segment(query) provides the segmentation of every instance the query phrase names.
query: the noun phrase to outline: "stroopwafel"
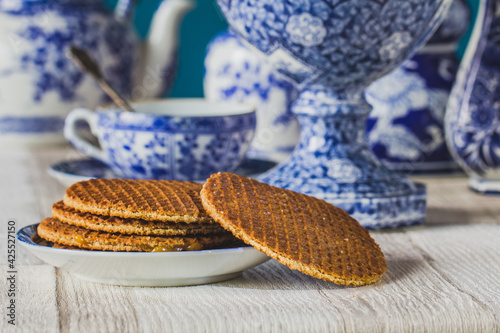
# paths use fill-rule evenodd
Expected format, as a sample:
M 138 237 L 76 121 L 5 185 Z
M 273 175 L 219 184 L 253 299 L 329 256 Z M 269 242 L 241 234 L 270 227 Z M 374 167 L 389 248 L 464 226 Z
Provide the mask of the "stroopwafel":
M 149 221 L 129 218 L 127 219 L 111 216 L 106 216 L 83 212 L 80 212 L 63 204 L 63 200 L 53 204 L 52 213 L 52 217 L 62 222 L 92 230 L 116 233 L 143 235 L 154 235 L 165 236 L 184 235 L 207 234 L 220 233 L 225 230 L 217 223 L 195 223 L 173 222 Z
M 291 268 L 312 276 L 340 284 L 356 286 L 370 284 L 379 280 L 386 270 L 386 262 L 383 254 L 379 247 L 364 228 L 344 211 L 324 201 L 305 195 L 271 186 L 246 177 L 227 173 L 212 174 L 201 191 L 202 203 L 209 215 L 238 238 Z
M 154 252 L 183 251 L 208 249 L 234 243 L 234 237 L 231 233 L 227 232 L 205 236 L 152 236 L 126 235 L 118 233 L 110 233 L 92 230 L 64 223 L 53 218 L 45 218 L 39 225 L 37 231 L 39 236 L 48 241 L 63 245 L 62 248 L 73 247 L 92 250 L 115 251 L 141 251 Z M 57 247 L 61 248 L 58 244 Z
M 65 205 L 79 211 L 106 216 L 140 219 L 151 221 L 197 223 L 213 223 L 212 219 L 207 215 L 201 203 L 199 195 L 202 185 L 197 183 L 177 181 L 153 180 L 106 179 L 93 179 L 86 181 L 78 182 L 67 188 L 63 201 Z

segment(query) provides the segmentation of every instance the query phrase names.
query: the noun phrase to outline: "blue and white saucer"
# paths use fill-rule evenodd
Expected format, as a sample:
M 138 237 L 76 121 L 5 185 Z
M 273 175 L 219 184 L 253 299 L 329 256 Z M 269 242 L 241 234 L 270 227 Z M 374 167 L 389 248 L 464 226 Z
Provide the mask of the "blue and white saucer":
M 270 259 L 267 255 L 250 246 L 196 251 L 172 252 L 129 252 L 95 251 L 62 249 L 54 248 L 50 244 L 41 240 L 36 233 L 38 224 L 33 224 L 20 229 L 17 234 L 17 239 L 19 243 L 44 262 L 67 271 L 78 278 L 97 283 L 127 286 L 176 286 L 195 285 L 219 282 L 235 278 L 241 275 L 243 271 L 265 262 Z
M 69 160 L 56 163 L 50 166 L 47 171 L 49 175 L 55 178 L 63 185 L 67 187 L 78 181 L 88 180 L 94 178 L 118 178 L 105 163 L 89 158 L 83 158 L 81 159 Z M 276 162 L 254 159 L 247 159 L 233 172 L 235 173 L 249 177 L 255 177 L 270 169 L 276 165 Z

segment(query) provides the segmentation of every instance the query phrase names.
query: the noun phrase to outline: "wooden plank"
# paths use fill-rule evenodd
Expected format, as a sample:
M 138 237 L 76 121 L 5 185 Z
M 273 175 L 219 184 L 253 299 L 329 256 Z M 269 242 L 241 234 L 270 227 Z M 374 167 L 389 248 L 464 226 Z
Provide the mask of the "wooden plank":
M 338 290 L 325 282 L 320 282 L 325 296 L 340 309 L 343 315 L 345 328 L 349 332 L 491 332 L 494 327 L 495 317 L 491 311 L 485 311 L 485 308 L 470 295 L 459 290 L 446 279 L 429 264 L 427 260 L 411 242 L 409 237 L 402 231 L 396 232 L 382 232 L 374 233 L 375 240 L 381 245 L 388 262 L 388 271 L 378 284 L 357 288 L 345 288 Z
M 427 185 L 428 195 L 427 206 L 428 204 L 427 224 L 446 224 L 450 225 L 482 223 L 500 224 L 500 196 L 489 195 L 482 195 L 474 192 L 468 188 L 466 176 L 461 175 L 460 176 L 434 177 L 415 177 L 414 180 L 422 182 Z
M 412 242 L 422 249 L 423 255 L 428 257 L 429 264 L 458 290 L 468 295 L 483 307 L 483 312 L 493 313 L 495 326 L 489 328 L 491 332 L 500 332 L 500 225 L 481 225 L 442 227 L 432 227 L 416 232 L 408 232 Z M 469 312 L 464 312 L 464 316 L 468 316 Z
M 33 155 L 29 162 L 30 163 L 31 175 L 33 179 L 33 187 L 36 193 L 42 216 L 46 217 L 51 215 L 52 204 L 62 199 L 66 188 L 48 174 L 47 170 L 54 163 L 74 158 L 74 150 L 68 147 L 64 149 L 49 149 L 33 152 Z
M 387 256 L 389 268 L 381 282 L 371 286 L 356 288 L 344 287 L 309 277 L 289 269 L 273 261 L 248 271 L 239 279 L 207 286 L 172 288 L 127 288 L 98 285 L 77 280 L 66 273 L 62 273 L 59 288 L 61 299 L 60 308 L 63 331 L 77 332 L 84 322 L 87 328 L 114 331 L 132 332 L 138 330 L 155 331 L 161 328 L 168 331 L 181 332 L 267 331 L 384 332 L 444 332 L 491 332 L 497 330 L 495 314 L 484 306 L 474 295 L 458 288 L 432 266 L 404 232 L 390 233 L 376 233 L 375 237 L 382 247 Z
M 65 273 L 61 274 L 61 281 L 58 291 L 61 298 L 60 304 L 62 332 L 74 332 L 99 330 L 106 331 L 135 332 L 139 330 L 147 332 L 161 331 L 176 332 L 205 332 L 256 331 L 263 332 L 278 331 L 301 332 L 308 331 L 343 332 L 342 319 L 335 307 L 320 294 L 314 279 L 299 273 L 290 273 L 289 269 L 276 262 L 272 261 L 246 272 L 239 279 L 211 285 L 173 288 L 142 288 L 107 286 L 80 281 Z
M 0 174 L 0 182 L 1 186 L 0 197 L 0 238 L 2 244 L 6 244 L 7 234 L 7 223 L 10 219 L 14 219 L 16 223 L 16 231 L 27 225 L 39 222 L 41 217 L 38 201 L 38 196 L 33 187 L 32 169 L 29 162 L 32 157 L 30 152 L 24 151 L 19 152 L 0 153 L 0 164 L 2 167 Z M 42 262 L 36 258 L 18 244 L 16 250 L 18 264 L 41 264 Z M 7 257 L 6 251 L 2 249 L 0 252 L 0 264 L 6 263 Z
M 0 326 L 0 332 L 14 331 L 19 332 L 59 332 L 59 321 L 56 300 L 56 285 L 55 268 L 45 264 L 18 243 L 16 247 L 16 316 L 17 322 L 15 328 L 10 325 L 3 314 Z M 2 187 L 0 194 L 0 244 L 7 244 L 7 223 L 10 218 L 15 220 L 17 230 L 27 225 L 39 222 L 42 216 L 39 203 L 40 193 L 36 192 L 34 185 L 39 181 L 32 176 L 37 168 L 33 166 L 33 156 L 31 151 L 0 153 L 0 164 L 2 168 L 0 175 L 0 183 Z M 5 291 L 7 266 L 3 265 L 7 262 L 7 251 L 3 247 L 0 253 L 0 267 L 2 274 L 1 290 Z M 6 302 L 11 300 L 5 292 L 0 299 L 1 313 L 6 314 Z
M 33 188 L 33 180 L 31 177 L 32 170 L 29 165 L 30 156 L 30 152 L 12 152 L 10 153 L 2 153 L 0 156 L 0 164 L 2 167 L 0 174 L 0 182 L 1 186 L 0 197 L 0 211 L 3 219 L 8 219 L 13 218 L 17 220 L 19 227 L 34 223 L 40 218 L 40 212 L 37 200 L 36 194 Z
M 388 259 L 388 273 L 375 285 L 358 288 L 344 287 L 309 277 L 272 261 L 245 272 L 241 278 L 212 285 L 174 288 L 140 288 L 99 285 L 78 280 L 62 270 L 57 276 L 53 267 L 43 264 L 28 253 L 19 252 L 19 328 L 23 331 L 54 331 L 73 332 L 106 331 L 133 332 L 141 331 L 204 332 L 250 331 L 268 332 L 279 331 L 302 332 L 500 332 L 500 288 L 498 280 L 500 273 L 500 205 L 497 197 L 480 196 L 466 189 L 465 177 L 441 179 L 428 177 L 420 179 L 429 185 L 429 219 L 425 226 L 405 230 L 373 232 Z M 0 175 L 0 212 L 2 220 L 13 216 L 18 222 L 18 228 L 49 215 L 52 203 L 61 199 L 65 189 L 46 174 L 46 168 L 54 162 L 80 156 L 71 149 L 55 149 L 42 151 L 0 154 L 0 163 L 4 171 Z M 6 261 L 5 251 L 0 251 L 0 265 Z M 0 305 L 4 310 L 8 298 L 1 296 Z M 1 321 L 0 331 L 7 331 L 6 321 Z M 0 237 L 6 237 L 1 223 Z
M 2 318 L 0 322 L 0 332 L 59 332 L 59 319 L 56 301 L 56 287 L 55 268 L 49 265 L 21 265 L 17 267 L 16 282 L 15 282 L 17 290 L 15 299 L 16 311 L 16 325 L 13 326 L 8 323 L 6 315 L 7 307 L 7 302 L 10 302 L 10 298 L 6 293 L 0 297 L 0 303 Z M 0 282 L 2 293 L 7 290 L 7 280 L 2 273 L 2 278 Z M 1 272 L 7 272 L 7 267 L 4 265 L 0 265 Z

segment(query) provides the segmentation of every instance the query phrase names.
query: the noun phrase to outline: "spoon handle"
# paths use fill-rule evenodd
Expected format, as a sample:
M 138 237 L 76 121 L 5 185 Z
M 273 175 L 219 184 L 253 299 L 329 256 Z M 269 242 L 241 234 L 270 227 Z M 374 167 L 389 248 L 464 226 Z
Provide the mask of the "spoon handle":
M 97 80 L 101 87 L 116 104 L 121 108 L 127 111 L 134 111 L 130 104 L 115 91 L 109 84 L 105 79 L 99 66 L 95 60 L 84 50 L 75 46 L 71 46 L 68 53 L 69 56 L 75 63 L 80 69 L 94 77 Z
M 101 87 L 119 107 L 125 110 L 130 112 L 134 112 L 134 110 L 130 104 L 124 99 L 120 97 L 104 78 L 100 79 L 97 79 Z

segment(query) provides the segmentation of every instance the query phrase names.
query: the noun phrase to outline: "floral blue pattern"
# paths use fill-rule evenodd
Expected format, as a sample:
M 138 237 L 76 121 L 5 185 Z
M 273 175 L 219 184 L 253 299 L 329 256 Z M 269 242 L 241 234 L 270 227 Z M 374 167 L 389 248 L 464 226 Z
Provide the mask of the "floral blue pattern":
M 385 168 L 378 160 L 367 145 L 365 133 L 365 122 L 371 107 L 364 100 L 362 92 L 371 82 L 399 65 L 429 38 L 451 4 L 452 0 L 356 0 L 346 1 L 304 0 L 298 1 L 276 0 L 219 0 L 219 3 L 233 30 L 258 53 L 266 57 L 278 72 L 294 80 L 301 93 L 292 106 L 292 112 L 297 116 L 302 130 L 299 144 L 290 159 L 262 175 L 260 179 L 270 184 L 315 196 L 337 205 L 346 210 L 368 228 L 384 228 L 418 224 L 424 222 L 426 190 L 424 186 L 415 184 Z M 304 22 L 311 22 L 311 27 L 299 33 L 297 28 Z
M 296 1 L 250 0 L 220 0 L 219 4 L 235 32 L 269 57 L 278 50 L 284 50 L 308 69 L 309 75 L 300 77 L 298 84 L 305 85 L 315 81 L 322 81 L 325 75 L 337 77 L 329 82 L 336 91 L 363 86 L 397 65 L 426 40 L 432 31 L 428 26 L 434 26 L 436 17 L 433 13 L 443 9 L 441 5 L 443 1 L 402 0 L 380 1 L 367 0 L 337 1 L 306 0 Z M 297 18 L 307 13 L 310 22 L 315 22 L 315 28 L 309 28 L 318 34 L 312 45 L 306 45 L 301 42 L 286 28 Z M 291 68 L 282 70 L 288 77 L 294 77 L 295 71 Z M 321 27 L 327 29 L 324 38 Z
M 85 49 L 96 58 L 99 63 L 105 63 L 104 58 L 113 57 L 117 61 L 103 68 L 103 73 L 112 86 L 121 94 L 129 94 L 132 88 L 132 78 L 135 54 L 129 50 L 134 50 L 137 40 L 130 34 L 126 25 L 116 21 L 108 20 L 108 16 L 104 10 L 99 7 L 91 15 L 86 11 L 69 11 L 64 14 L 67 25 L 65 30 L 46 31 L 41 27 L 34 25 L 26 27 L 17 33 L 24 42 L 38 45 L 35 53 L 27 53 L 20 56 L 20 70 L 26 72 L 37 73 L 33 83 L 36 87 L 31 97 L 34 102 L 40 102 L 46 94 L 53 92 L 57 94 L 62 101 L 71 102 L 77 97 L 75 87 L 83 81 L 84 74 L 68 59 L 64 51 L 68 49 L 70 45 L 76 44 Z M 101 92 L 100 103 L 109 102 L 109 98 Z M 39 10 L 50 10 L 45 7 Z M 97 22 L 107 22 L 102 24 Z
M 55 164 L 50 167 L 51 170 L 59 175 L 70 177 L 93 178 L 114 178 L 116 177 L 112 172 L 107 165 L 99 161 L 92 159 L 85 158 L 87 159 L 69 160 L 61 162 Z
M 367 89 L 366 96 L 368 101 L 374 108 L 367 122 L 367 134 L 370 145 L 378 157 L 390 168 L 409 173 L 418 172 L 443 171 L 453 169 L 455 165 L 447 149 L 444 138 L 444 115 L 449 93 L 453 84 L 458 63 L 458 59 L 452 54 L 419 54 L 391 73 L 375 82 Z
M 25 118 L 27 126 L 24 128 L 17 126 L 18 131 L 10 130 L 8 133 L 0 129 L 0 142 L 15 143 L 17 138 L 31 144 L 44 144 L 63 143 L 62 126 L 65 117 L 70 110 L 79 106 L 94 108 L 110 100 L 93 79 L 81 71 L 66 55 L 70 45 L 76 45 L 88 51 L 99 63 L 109 84 L 120 93 L 130 99 L 144 98 L 162 96 L 171 83 L 177 64 L 173 55 L 178 51 L 174 31 L 169 41 L 171 47 L 165 46 L 165 61 L 158 56 L 162 53 L 150 45 L 148 54 L 157 53 L 156 57 L 147 58 L 131 25 L 130 16 L 135 0 L 120 0 L 116 13 L 111 12 L 101 0 L 0 0 L 0 32 L 5 38 L 0 45 L 0 123 L 6 123 L 15 118 Z M 172 15 L 181 10 L 181 6 L 165 6 L 162 15 Z M 37 126 L 33 126 L 35 119 L 46 118 Z M 164 31 L 163 35 L 170 38 L 170 31 Z M 52 120 L 53 126 L 46 125 Z M 155 28 L 162 28 L 159 23 Z
M 150 179 L 204 180 L 214 172 L 225 171 L 233 171 L 241 162 L 253 136 L 256 122 L 255 112 L 251 112 L 225 116 L 187 116 L 181 117 L 140 113 L 126 113 L 118 111 L 102 111 L 95 114 L 85 111 L 93 132 L 97 134 L 103 153 L 96 155 L 95 150 L 76 135 L 67 135 L 67 139 L 80 151 L 107 164 L 116 176 L 129 178 Z M 92 127 L 94 116 L 97 120 L 96 125 Z M 69 128 L 74 124 L 69 123 L 65 125 Z
M 107 165 L 97 160 L 89 158 L 83 158 L 79 159 L 74 159 L 58 162 L 51 165 L 48 171 L 50 175 L 59 181 L 66 187 L 67 187 L 77 181 L 83 181 L 92 178 L 117 178 L 119 175 L 114 174 Z M 252 159 L 245 159 L 236 170 L 233 171 L 234 173 L 250 177 L 254 177 L 259 174 L 268 170 L 277 164 L 272 162 Z
M 324 118 L 306 115 L 298 115 L 302 130 L 300 142 L 290 160 L 274 169 L 260 176 L 260 180 L 277 186 L 321 198 L 344 209 L 361 222 L 363 226 L 374 229 L 421 224 L 425 218 L 425 202 L 426 194 L 425 187 L 413 183 L 402 177 L 397 176 L 381 165 L 367 145 L 353 145 L 352 142 L 364 142 L 364 123 L 366 118 L 356 113 L 351 116 L 341 116 Z
M 58 131 L 62 126 L 63 128 L 64 120 L 58 117 L 33 117 L 28 119 L 21 117 L 2 117 L 0 120 L 0 132 L 8 134 L 9 133 L 42 133 Z
M 10 66 L 6 71 L 0 63 L 0 79 L 4 82 L 15 81 L 19 77 L 29 75 L 30 80 L 24 101 L 30 101 L 34 105 L 39 104 L 48 98 L 54 98 L 60 103 L 69 105 L 76 102 L 85 103 L 89 97 L 78 94 L 78 87 L 84 82 L 84 74 L 67 58 L 65 51 L 71 45 L 76 44 L 85 49 L 94 56 L 99 63 L 103 64 L 103 71 L 110 84 L 122 94 L 129 94 L 132 88 L 136 55 L 135 51 L 138 40 L 130 31 L 128 23 L 110 19 L 112 15 L 99 0 L 90 1 L 70 0 L 65 2 L 55 1 L 16 1 L 14 5 L 9 5 L 4 2 L 0 2 L 0 14 L 1 20 L 13 18 L 26 23 L 19 26 L 12 26 L 12 31 L 1 31 L 7 34 L 14 47 L 18 47 L 15 54 L 17 60 L 3 59 L 5 66 Z M 53 115 L 49 116 L 37 126 L 27 126 L 19 129 L 21 133 L 62 133 L 63 116 L 55 116 L 52 110 Z M 108 97 L 100 91 L 96 96 L 90 97 L 100 103 L 109 101 Z M 24 116 L 27 125 L 43 116 Z M 5 122 L 12 116 L 0 117 L 0 121 Z M 5 102 L 6 98 L 0 91 L 0 100 Z M 49 120 L 53 120 L 53 127 L 46 124 Z M 19 109 L 10 111 L 19 114 Z M 23 105 L 24 108 L 29 110 L 30 106 Z
M 322 43 L 325 37 L 327 32 L 325 28 L 321 19 L 314 17 L 308 13 L 301 13 L 303 14 L 291 16 L 285 28 L 287 32 L 290 36 L 291 41 L 297 44 L 300 44 L 308 47 L 320 44 Z
M 367 123 L 367 133 L 370 145 L 377 156 L 388 167 L 405 173 L 440 172 L 455 170 L 457 166 L 449 153 L 444 140 L 444 115 L 450 91 L 454 81 L 459 62 L 456 52 L 458 41 L 467 28 L 469 20 L 469 11 L 467 5 L 461 0 L 455 0 L 442 24 L 426 46 L 414 56 L 392 72 L 372 83 L 366 90 L 366 98 L 373 108 Z
M 297 96 L 298 92 L 293 83 L 277 74 L 273 69 L 242 44 L 242 43 L 233 33 L 225 32 L 216 36 L 209 45 L 205 59 L 204 93 L 206 98 L 213 100 L 218 100 L 249 103 L 257 106 L 257 127 L 255 136 L 250 149 L 247 154 L 248 157 L 277 161 L 281 161 L 291 153 L 297 143 L 299 135 L 299 128 L 296 120 L 290 110 L 290 105 Z
M 500 178 L 496 177 L 490 179 L 489 175 L 500 169 L 500 66 L 500 0 L 484 0 L 481 4 L 478 16 L 471 39 L 465 53 L 449 102 L 445 121 L 448 145 L 456 160 L 469 174 L 471 178 L 470 186 L 479 192 L 494 193 L 500 193 Z

